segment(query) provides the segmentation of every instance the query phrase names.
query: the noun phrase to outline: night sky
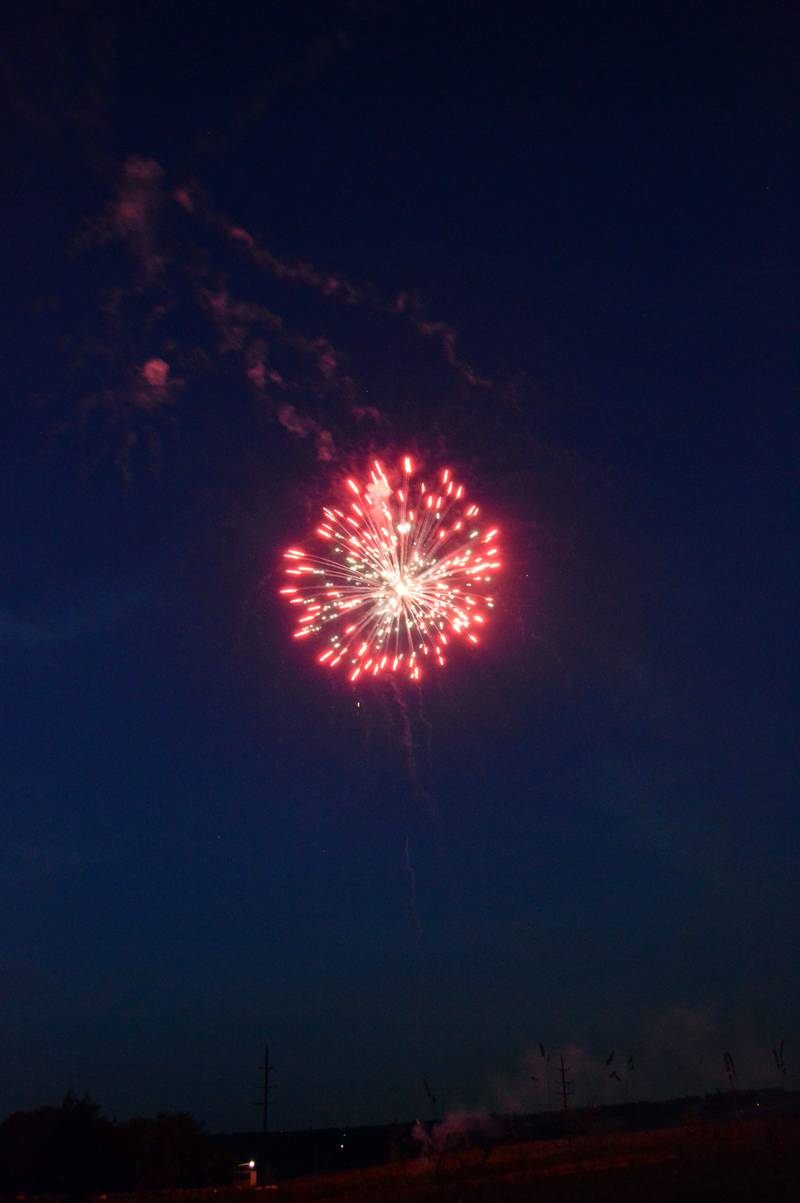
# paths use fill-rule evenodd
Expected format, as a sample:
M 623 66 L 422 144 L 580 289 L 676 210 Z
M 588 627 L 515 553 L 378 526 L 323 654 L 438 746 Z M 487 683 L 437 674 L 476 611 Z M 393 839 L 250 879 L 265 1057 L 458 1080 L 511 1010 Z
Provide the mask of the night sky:
M 0 1115 L 88 1090 L 112 1116 L 188 1109 L 214 1129 L 255 1128 L 263 1043 L 272 1046 L 276 1127 L 380 1122 L 430 1113 L 423 1077 L 446 1108 L 544 1107 L 539 1044 L 568 1056 L 580 1102 L 724 1089 L 723 1051 L 734 1054 L 741 1086 L 778 1085 L 770 1049 L 785 1037 L 788 1085 L 800 1085 L 797 755 L 797 30 L 793 5 L 635 5 L 451 6 L 354 1 L 336 5 L 21 5 L 5 38 L 2 522 L 0 904 L 2 1021 Z M 429 466 L 453 464 L 503 532 L 505 563 L 488 637 L 416 686 L 355 685 L 317 666 L 278 599 L 280 553 L 307 531 L 346 475 L 409 451 Z M 636 1065 L 618 1084 L 602 1066 L 612 1048 Z

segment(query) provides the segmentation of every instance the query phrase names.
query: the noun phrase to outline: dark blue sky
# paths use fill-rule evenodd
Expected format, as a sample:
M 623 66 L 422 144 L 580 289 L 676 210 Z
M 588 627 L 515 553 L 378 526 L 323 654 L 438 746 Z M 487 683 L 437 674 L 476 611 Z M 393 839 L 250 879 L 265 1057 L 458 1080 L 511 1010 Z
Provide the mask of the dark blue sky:
M 543 1089 L 529 1080 L 540 1042 L 569 1051 L 583 1098 L 617 1098 L 601 1062 L 612 1047 L 637 1056 L 630 1096 L 722 1087 L 724 1049 L 738 1057 L 741 1085 L 775 1084 L 770 1047 L 784 1037 L 791 1080 L 798 1023 L 797 596 L 796 16 L 789 6 L 533 6 L 523 18 L 489 6 L 352 4 L 127 10 L 92 5 L 26 9 L 11 32 L 7 90 L 6 348 L 0 630 L 3 682 L 1 855 L 3 1113 L 88 1089 L 112 1115 L 187 1108 L 215 1128 L 255 1125 L 262 1043 L 269 1039 L 277 1068 L 276 1125 L 376 1122 L 422 1113 L 426 1076 L 444 1106 L 543 1105 Z M 345 469 L 407 450 L 457 463 L 503 528 L 509 552 L 494 632 L 483 649 L 405 696 L 419 779 L 410 779 L 397 700 L 321 674 L 289 637 L 273 565 L 287 540 L 298 538 Z

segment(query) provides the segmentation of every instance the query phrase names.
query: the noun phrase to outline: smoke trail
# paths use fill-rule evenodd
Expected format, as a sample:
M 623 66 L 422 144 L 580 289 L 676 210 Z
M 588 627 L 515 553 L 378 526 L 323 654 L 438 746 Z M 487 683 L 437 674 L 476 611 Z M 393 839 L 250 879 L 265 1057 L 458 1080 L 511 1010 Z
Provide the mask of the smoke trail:
M 405 867 L 409 889 L 409 907 L 415 934 L 415 945 L 419 968 L 421 967 L 422 945 L 422 930 L 417 907 L 416 880 L 416 874 L 411 861 L 410 846 L 410 837 L 406 835 L 405 844 Z
M 393 677 L 389 677 L 388 682 L 391 694 L 397 707 L 396 714 L 399 720 L 400 732 L 400 746 L 404 757 L 405 765 L 412 788 L 416 792 L 418 785 L 417 767 L 412 730 L 406 703 L 396 681 Z
M 440 817 L 434 798 L 420 777 L 418 750 L 418 741 L 414 733 L 414 718 L 425 731 L 426 735 L 425 756 L 423 760 L 423 770 L 430 764 L 432 730 L 422 708 L 422 694 L 420 688 L 415 691 L 417 703 L 416 716 L 411 712 L 403 689 L 393 677 L 388 677 L 389 692 L 395 704 L 395 716 L 399 737 L 399 742 L 414 801 L 437 827 Z
M 173 192 L 173 199 L 188 212 L 200 215 L 208 226 L 237 246 L 258 268 L 279 281 L 303 285 L 325 298 L 335 298 L 350 306 L 367 308 L 376 312 L 405 319 L 420 337 L 437 344 L 445 361 L 474 388 L 489 389 L 493 382 L 480 376 L 456 351 L 458 333 L 451 324 L 442 320 L 432 320 L 426 316 L 420 299 L 407 291 L 400 291 L 390 300 L 382 298 L 371 283 L 355 284 L 344 274 L 321 270 L 302 260 L 289 261 L 278 256 L 269 248 L 262 245 L 252 233 L 211 208 L 198 190 L 182 187 Z
M 233 367 L 255 416 L 268 416 L 292 435 L 313 445 L 320 462 L 333 461 L 350 435 L 363 439 L 363 423 L 384 425 L 390 416 L 374 404 L 345 347 L 356 344 L 367 314 L 381 315 L 425 343 L 477 397 L 493 387 L 457 354 L 457 330 L 448 322 L 429 318 L 419 297 L 404 289 L 383 297 L 371 283 L 355 283 L 343 274 L 279 256 L 246 228 L 216 210 L 198 183 L 169 180 L 169 170 L 153 158 L 132 155 L 119 163 L 109 196 L 99 213 L 86 217 L 71 246 L 73 264 L 91 266 L 95 308 L 69 336 L 63 386 L 75 392 L 85 434 L 99 422 L 116 433 L 121 445 L 117 459 L 123 475 L 130 475 L 128 463 L 138 451 L 159 446 L 160 428 L 221 375 L 229 376 Z M 342 348 L 326 336 L 326 327 L 338 319 L 332 308 L 358 313 Z M 255 296 L 242 295 L 241 262 L 255 270 Z M 292 321 L 296 293 L 304 293 L 311 315 Z M 85 293 L 87 281 L 75 278 L 75 286 Z
M 412 972 L 413 980 L 411 1006 L 412 1010 L 413 1056 L 420 1064 L 424 1053 L 423 1027 L 425 991 L 425 968 L 423 946 L 423 933 L 417 903 L 416 873 L 411 860 L 410 837 L 406 835 L 404 849 L 404 864 L 408 890 L 408 908 L 413 931 L 413 961 Z

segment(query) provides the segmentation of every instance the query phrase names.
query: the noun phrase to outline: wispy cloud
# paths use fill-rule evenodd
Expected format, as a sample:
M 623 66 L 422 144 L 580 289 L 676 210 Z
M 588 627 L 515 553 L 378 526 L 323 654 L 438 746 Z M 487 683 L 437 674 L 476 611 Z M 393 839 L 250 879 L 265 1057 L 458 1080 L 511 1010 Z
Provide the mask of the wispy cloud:
M 47 641 L 47 634 L 45 628 L 21 616 L 13 614 L 7 611 L 0 610 L 0 645 L 35 646 Z
M 379 319 L 407 354 L 408 332 L 478 397 L 492 386 L 459 355 L 457 330 L 450 322 L 429 316 L 420 298 L 407 288 L 383 294 L 371 282 L 355 282 L 342 272 L 276 253 L 261 236 L 216 209 L 201 186 L 192 180 L 170 180 L 168 171 L 152 157 L 130 156 L 119 164 L 112 195 L 99 213 L 86 219 L 75 248 L 86 254 L 124 245 L 130 267 L 120 269 L 119 255 L 108 254 L 108 272 L 97 273 L 106 282 L 97 294 L 94 329 L 81 329 L 72 341 L 70 370 L 88 438 L 94 417 L 118 433 L 117 462 L 124 476 L 131 477 L 130 462 L 142 447 L 159 456 L 163 423 L 177 420 L 179 400 L 191 395 L 192 386 L 233 368 L 258 406 L 289 433 L 314 445 L 319 461 L 335 460 L 347 442 L 348 429 L 387 420 L 375 403 L 365 404 L 368 385 L 358 382 L 356 350 L 366 325 Z
M 162 181 L 164 174 L 162 167 L 153 159 L 130 156 L 122 164 L 116 195 L 102 216 L 88 223 L 88 240 L 100 243 L 116 240 L 126 243 L 134 259 L 146 279 L 151 282 L 161 275 L 165 265 L 164 253 L 158 246 L 158 226 L 163 197 Z
M 82 852 L 51 843 L 16 839 L 4 839 L 0 845 L 0 882 L 15 884 L 59 876 L 77 871 L 99 862 L 98 855 Z
M 392 298 L 381 297 L 371 283 L 357 284 L 341 273 L 321 270 L 302 260 L 291 261 L 278 256 L 246 229 L 212 210 L 198 195 L 194 197 L 189 189 L 181 188 L 175 194 L 175 200 L 188 212 L 200 212 L 209 224 L 245 251 L 255 265 L 278 280 L 302 285 L 327 298 L 336 298 L 348 305 L 361 307 L 406 320 L 420 336 L 437 344 L 446 362 L 473 387 L 483 389 L 491 387 L 491 381 L 480 376 L 457 352 L 458 332 L 449 322 L 427 318 L 421 301 L 412 293 L 400 291 Z
M 290 432 L 302 438 L 314 435 L 318 459 L 323 462 L 330 462 L 334 457 L 334 444 L 331 432 L 321 427 L 317 421 L 309 416 L 300 416 L 295 407 L 287 403 L 279 408 L 278 415 L 279 422 Z
M 134 614 L 153 607 L 152 594 L 142 590 L 108 589 L 78 596 L 57 608 L 48 606 L 34 613 L 0 609 L 0 649 L 30 649 L 72 641 L 105 633 L 117 627 Z
M 558 1109 L 566 1087 L 570 1105 L 579 1106 L 614 1103 L 628 1099 L 663 1098 L 708 1092 L 727 1087 L 723 1052 L 729 1047 L 733 1050 L 739 1075 L 739 1084 L 749 1089 L 774 1084 L 776 1074 L 769 1032 L 752 1032 L 718 1015 L 719 1008 L 710 1001 L 677 1001 L 661 1009 L 645 1012 L 629 1031 L 624 1043 L 614 1048 L 598 1049 L 574 1042 L 551 1049 L 535 1043 L 523 1053 L 514 1072 L 494 1079 L 495 1104 L 505 1111 Z

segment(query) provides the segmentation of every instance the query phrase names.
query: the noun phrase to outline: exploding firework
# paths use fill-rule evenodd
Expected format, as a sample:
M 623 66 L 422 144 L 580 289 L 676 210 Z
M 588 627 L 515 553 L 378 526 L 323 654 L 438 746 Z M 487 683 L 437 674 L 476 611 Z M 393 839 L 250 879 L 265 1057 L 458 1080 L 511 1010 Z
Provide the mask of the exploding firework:
M 280 592 L 300 611 L 294 638 L 300 640 L 322 634 L 328 644 L 316 658 L 331 669 L 342 664 L 354 682 L 363 674 L 399 672 L 419 681 L 426 663 L 444 667 L 451 640 L 461 638 L 477 645 L 494 598 L 486 592 L 501 567 L 496 528 L 486 530 L 479 521 L 479 506 L 466 502 L 464 485 L 455 481 L 449 468 L 442 469 L 434 486 L 415 478 L 413 461 L 407 455 L 391 482 L 380 462 L 375 460 L 365 487 L 348 478 L 344 500 L 322 509 L 323 517 L 312 538 L 325 544 L 325 554 L 316 554 L 295 546 L 286 551 L 288 583 Z

